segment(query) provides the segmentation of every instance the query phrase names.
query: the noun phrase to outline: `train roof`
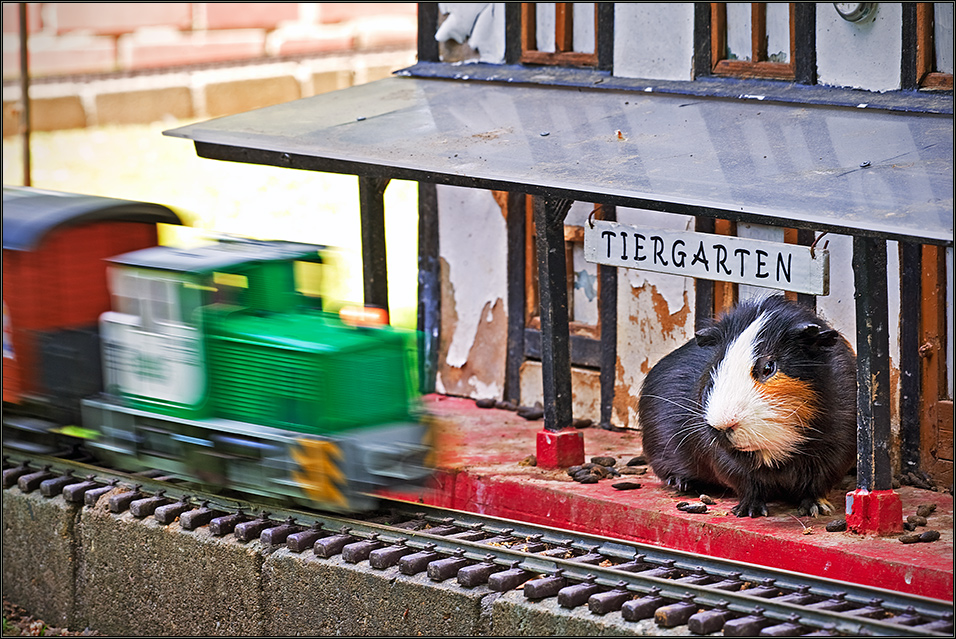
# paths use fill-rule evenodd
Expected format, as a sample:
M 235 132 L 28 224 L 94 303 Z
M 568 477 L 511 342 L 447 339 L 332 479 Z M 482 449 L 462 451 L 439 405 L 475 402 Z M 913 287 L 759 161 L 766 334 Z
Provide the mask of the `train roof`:
M 47 235 L 55 230 L 98 221 L 126 221 L 152 223 L 182 224 L 181 219 L 173 210 L 161 204 L 22 187 L 4 185 L 3 190 L 3 250 L 33 251 Z
M 119 265 L 181 273 L 202 274 L 231 269 L 241 266 L 273 261 L 307 260 L 320 261 L 321 257 L 320 252 L 326 248 L 319 245 L 281 241 L 268 241 L 239 238 L 224 238 L 215 243 L 187 249 L 164 246 L 158 246 L 139 250 L 110 258 L 110 262 Z

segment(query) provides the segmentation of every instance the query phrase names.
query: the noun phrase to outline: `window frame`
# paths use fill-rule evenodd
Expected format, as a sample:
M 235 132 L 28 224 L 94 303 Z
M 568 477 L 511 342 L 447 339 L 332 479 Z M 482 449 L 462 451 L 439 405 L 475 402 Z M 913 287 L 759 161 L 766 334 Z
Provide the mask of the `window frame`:
M 526 231 L 525 254 L 526 258 L 525 299 L 525 324 L 526 328 L 540 331 L 540 313 L 535 237 L 536 239 L 533 217 L 533 196 L 528 195 L 526 207 Z M 568 293 L 568 316 L 573 317 L 574 282 L 573 247 L 575 243 L 584 244 L 584 226 L 564 224 L 564 231 L 566 270 Z M 600 342 L 602 323 L 599 311 L 595 325 L 573 320 L 569 321 L 570 335 Z M 599 306 L 601 297 L 601 280 L 600 275 L 597 279 L 596 299 Z
M 536 46 L 537 25 L 536 20 L 536 2 L 523 2 L 521 6 L 521 63 L 554 66 L 598 67 L 598 55 L 600 36 L 600 29 L 598 3 L 594 3 L 594 53 L 573 52 L 573 2 L 555 3 L 555 52 L 537 51 Z
M 789 3 L 789 57 L 787 63 L 771 62 L 766 60 L 767 54 L 766 21 L 766 3 L 751 3 L 751 61 L 735 60 L 727 59 L 727 30 L 726 3 L 710 3 L 711 37 L 711 71 L 712 75 L 749 79 L 753 78 L 796 81 L 797 36 L 796 31 L 796 3 Z
M 939 90 L 953 90 L 953 75 L 936 71 L 934 38 L 935 40 L 934 20 L 935 10 L 934 3 L 920 2 L 916 7 L 917 32 L 916 37 L 916 76 L 917 84 L 920 89 Z

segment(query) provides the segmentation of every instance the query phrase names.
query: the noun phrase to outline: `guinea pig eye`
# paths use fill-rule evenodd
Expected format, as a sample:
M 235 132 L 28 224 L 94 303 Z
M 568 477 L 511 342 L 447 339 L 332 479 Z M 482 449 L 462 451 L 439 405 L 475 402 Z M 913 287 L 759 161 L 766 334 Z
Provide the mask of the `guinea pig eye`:
M 774 375 L 777 370 L 777 365 L 774 360 L 766 359 L 761 363 L 759 361 L 756 367 L 758 373 L 758 377 L 761 381 L 765 381 Z

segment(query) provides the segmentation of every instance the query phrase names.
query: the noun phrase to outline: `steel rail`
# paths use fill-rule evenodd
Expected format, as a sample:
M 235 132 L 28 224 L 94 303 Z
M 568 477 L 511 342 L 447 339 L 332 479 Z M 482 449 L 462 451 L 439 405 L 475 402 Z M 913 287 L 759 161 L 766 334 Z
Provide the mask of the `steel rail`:
M 618 589 L 637 595 L 653 594 L 671 602 L 689 601 L 706 608 L 723 607 L 742 616 L 757 614 L 776 623 L 797 623 L 808 628 L 847 635 L 918 636 L 951 636 L 951 632 L 938 632 L 922 624 L 914 627 L 854 615 L 853 611 L 876 606 L 891 615 L 917 614 L 933 622 L 953 623 L 953 602 L 949 602 L 719 558 L 708 557 L 642 544 L 459 511 L 449 510 L 380 497 L 382 506 L 405 521 L 421 521 L 436 531 L 443 526 L 445 535 L 409 529 L 350 516 L 289 507 L 274 500 L 208 493 L 193 485 L 98 467 L 81 461 L 25 453 L 4 447 L 5 488 L 14 483 L 6 481 L 7 469 L 28 462 L 32 471 L 48 467 L 51 472 L 72 475 L 78 483 L 89 479 L 103 485 L 124 484 L 146 494 L 161 494 L 171 502 L 188 502 L 192 508 L 202 505 L 226 514 L 238 513 L 270 520 L 271 528 L 290 521 L 305 529 L 312 526 L 333 534 L 346 534 L 358 541 L 377 541 L 385 546 L 402 545 L 416 551 L 429 551 L 445 557 L 459 557 L 469 563 L 495 564 L 493 570 L 520 569 L 533 577 L 562 575 L 568 583 L 593 583 L 603 590 Z M 510 541 L 515 546 L 523 541 L 603 558 L 600 564 L 515 549 L 447 535 L 448 526 Z M 813 595 L 815 601 L 834 600 L 845 601 L 844 611 L 814 608 L 780 599 L 785 594 Z M 725 590 L 676 579 L 691 574 L 706 576 L 710 582 L 732 580 L 765 587 Z M 659 576 L 619 569 L 614 566 L 634 562 L 648 566 L 642 573 L 658 568 L 677 572 Z M 774 597 L 765 595 L 771 588 L 778 594 Z

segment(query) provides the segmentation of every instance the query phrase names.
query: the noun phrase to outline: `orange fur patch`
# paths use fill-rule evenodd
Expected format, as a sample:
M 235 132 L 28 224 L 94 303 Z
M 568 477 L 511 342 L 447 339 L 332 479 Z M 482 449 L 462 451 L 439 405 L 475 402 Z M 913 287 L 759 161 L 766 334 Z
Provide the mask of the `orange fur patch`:
M 801 426 L 807 426 L 820 410 L 816 396 L 809 382 L 790 377 L 780 372 L 778 372 L 762 384 L 757 385 L 765 399 L 779 411 L 783 414 L 793 416 L 786 421 L 791 421 Z

